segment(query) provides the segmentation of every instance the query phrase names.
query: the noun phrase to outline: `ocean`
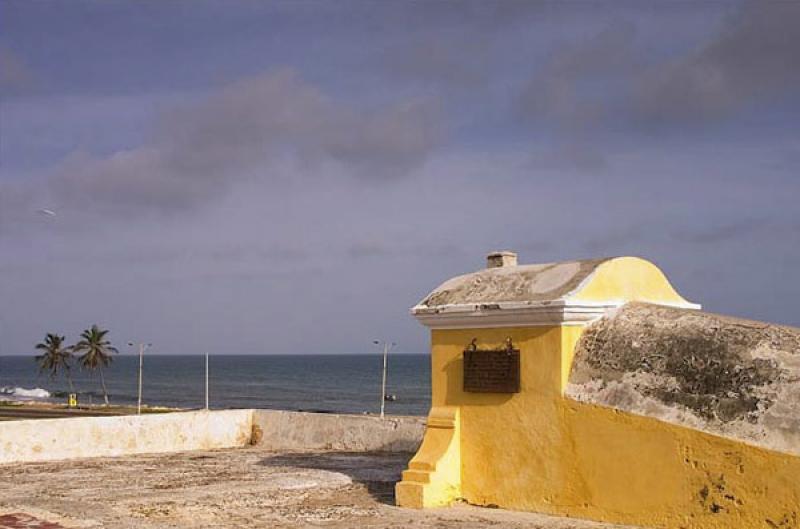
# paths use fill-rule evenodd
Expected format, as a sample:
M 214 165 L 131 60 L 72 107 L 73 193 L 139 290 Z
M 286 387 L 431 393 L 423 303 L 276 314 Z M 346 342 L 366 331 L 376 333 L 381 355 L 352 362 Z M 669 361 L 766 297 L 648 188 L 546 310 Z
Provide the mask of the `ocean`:
M 382 355 L 319 355 L 212 355 L 209 359 L 209 397 L 211 409 L 244 408 L 261 408 L 346 413 L 378 413 L 380 404 Z M 145 355 L 143 373 L 143 404 L 187 408 L 200 408 L 205 406 L 204 386 L 205 358 L 201 355 Z M 388 363 L 387 394 L 396 395 L 396 401 L 386 402 L 386 413 L 394 415 L 426 415 L 430 405 L 430 356 L 425 354 L 390 354 Z M 0 400 L 16 400 L 65 401 L 69 385 L 63 375 L 52 381 L 47 374 L 38 375 L 38 368 L 32 356 L 0 356 Z M 116 355 L 110 368 L 104 371 L 111 404 L 135 405 L 137 400 L 138 356 Z M 102 392 L 98 376 L 73 368 L 72 373 L 80 403 L 103 403 Z

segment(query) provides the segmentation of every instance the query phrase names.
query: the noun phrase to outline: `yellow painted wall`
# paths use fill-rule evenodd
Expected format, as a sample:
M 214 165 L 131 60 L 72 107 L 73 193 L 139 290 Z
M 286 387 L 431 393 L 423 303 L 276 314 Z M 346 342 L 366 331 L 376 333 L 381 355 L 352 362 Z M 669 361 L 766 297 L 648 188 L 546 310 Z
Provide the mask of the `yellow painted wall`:
M 652 419 L 567 399 L 562 396 L 575 343 L 582 331 L 581 327 L 531 327 L 523 328 L 432 331 L 433 407 L 460 408 L 460 436 L 461 496 L 471 503 L 655 527 L 734 529 L 800 527 L 800 459 Z M 521 354 L 521 392 L 516 394 L 482 394 L 462 392 L 462 350 L 477 336 L 479 347 L 501 347 L 510 336 Z M 413 502 L 398 498 L 401 505 L 416 506 Z M 406 483 L 406 491 L 416 486 L 410 478 Z M 425 458 L 424 448 L 416 458 Z
M 687 304 L 686 300 L 677 293 L 661 270 L 651 262 L 637 257 L 619 257 L 604 262 L 594 271 L 586 285 L 579 289 L 571 299 L 578 301 L 595 301 L 599 302 L 618 301 L 638 301 L 668 304 Z
M 401 482 L 396 485 L 396 499 L 399 505 L 418 508 L 444 506 L 462 497 L 461 486 L 460 433 L 460 411 L 458 407 L 437 406 L 432 408 L 427 420 L 427 428 L 422 444 L 414 458 L 409 462 L 409 469 L 403 472 Z

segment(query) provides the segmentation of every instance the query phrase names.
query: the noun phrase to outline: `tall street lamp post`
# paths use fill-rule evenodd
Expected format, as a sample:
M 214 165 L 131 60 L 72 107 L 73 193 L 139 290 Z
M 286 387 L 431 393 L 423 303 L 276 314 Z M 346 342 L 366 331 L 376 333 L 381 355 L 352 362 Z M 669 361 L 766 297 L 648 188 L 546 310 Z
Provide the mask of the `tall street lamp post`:
M 139 343 L 138 346 L 139 359 L 138 378 L 138 389 L 137 410 L 137 414 L 141 415 L 142 395 L 142 387 L 143 365 L 143 356 L 146 349 L 153 345 L 149 343 Z M 129 342 L 128 345 L 132 347 L 135 343 Z
M 385 411 L 386 392 L 388 352 L 397 345 L 396 343 L 383 341 L 383 363 L 382 380 L 380 404 L 380 417 L 384 419 Z M 380 341 L 376 340 L 372 342 L 375 345 L 381 345 Z

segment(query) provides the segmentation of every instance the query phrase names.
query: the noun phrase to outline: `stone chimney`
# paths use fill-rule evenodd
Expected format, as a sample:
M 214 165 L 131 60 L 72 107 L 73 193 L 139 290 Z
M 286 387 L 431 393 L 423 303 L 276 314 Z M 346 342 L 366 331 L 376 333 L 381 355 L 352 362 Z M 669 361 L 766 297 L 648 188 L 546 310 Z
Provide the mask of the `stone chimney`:
M 515 252 L 507 251 L 497 251 L 487 254 L 487 268 L 493 268 L 517 266 L 517 255 Z

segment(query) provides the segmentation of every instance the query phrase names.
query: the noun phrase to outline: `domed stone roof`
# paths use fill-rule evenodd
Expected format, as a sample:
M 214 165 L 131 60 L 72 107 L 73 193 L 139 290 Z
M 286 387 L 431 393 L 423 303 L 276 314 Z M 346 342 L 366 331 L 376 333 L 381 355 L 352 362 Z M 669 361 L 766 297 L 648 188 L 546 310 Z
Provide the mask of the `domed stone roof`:
M 568 261 L 542 264 L 516 265 L 516 256 L 508 252 L 489 254 L 490 268 L 453 278 L 440 285 L 412 309 L 412 313 L 423 323 L 432 327 L 450 328 L 525 325 L 541 325 L 557 323 L 590 321 L 599 317 L 607 310 L 632 300 L 646 301 L 688 308 L 700 308 L 681 297 L 672 287 L 662 272 L 651 262 L 635 257 L 618 257 Z

